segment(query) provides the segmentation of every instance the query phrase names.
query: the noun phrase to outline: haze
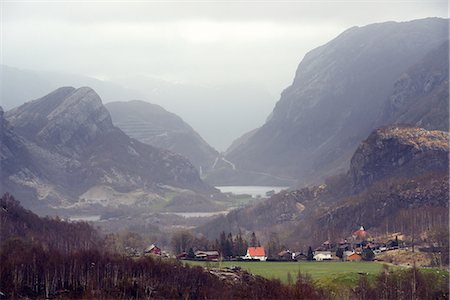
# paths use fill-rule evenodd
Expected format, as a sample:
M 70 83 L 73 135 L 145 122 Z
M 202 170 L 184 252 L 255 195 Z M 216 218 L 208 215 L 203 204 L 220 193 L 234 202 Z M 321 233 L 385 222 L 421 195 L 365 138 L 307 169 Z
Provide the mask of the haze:
M 224 151 L 234 139 L 246 132 L 262 125 L 279 98 L 279 94 L 292 82 L 298 64 L 308 51 L 325 43 L 349 27 L 391 20 L 400 21 L 434 16 L 447 17 L 447 1 L 384 1 L 352 2 L 330 1 L 241 2 L 227 1 L 154 1 L 149 2 L 73 1 L 2 1 L 2 47 L 1 64 L 23 69 L 77 74 L 113 82 L 129 89 L 128 99 L 116 98 L 112 95 L 101 95 L 104 102 L 137 98 L 157 104 L 179 115 L 204 137 L 217 150 Z

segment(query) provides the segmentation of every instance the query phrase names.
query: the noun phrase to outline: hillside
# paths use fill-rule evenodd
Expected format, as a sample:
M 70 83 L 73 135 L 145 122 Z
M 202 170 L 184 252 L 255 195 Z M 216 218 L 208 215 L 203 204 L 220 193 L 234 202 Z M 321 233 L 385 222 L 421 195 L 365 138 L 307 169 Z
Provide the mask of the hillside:
M 201 180 L 198 173 L 188 160 L 171 152 L 147 145 L 129 137 L 119 129 L 113 126 L 108 110 L 104 107 L 99 96 L 91 88 L 81 88 L 63 87 L 39 99 L 29 102 L 5 113 L 4 125 L 18 138 L 8 140 L 12 142 L 8 147 L 23 147 L 23 152 L 8 152 L 2 147 L 2 157 L 7 157 L 11 160 L 18 160 L 22 164 L 14 164 L 14 168 L 5 168 L 8 160 L 2 159 L 1 192 L 20 193 L 24 190 L 30 191 L 39 201 L 34 201 L 34 205 L 43 204 L 53 208 L 64 208 L 68 209 L 125 205 L 147 206 L 155 202 L 162 201 L 164 194 L 168 191 L 192 190 L 197 193 L 209 194 L 217 191 Z M 17 145 L 16 141 L 22 141 L 21 146 Z
M 152 146 L 162 148 L 181 155 L 187 158 L 200 170 L 204 172 L 208 171 L 212 166 L 216 157 L 218 156 L 218 152 L 206 143 L 198 133 L 178 116 L 166 110 L 160 106 L 146 102 L 134 100 L 127 102 L 112 102 L 105 105 L 112 117 L 113 124 L 125 132 L 129 136 Z
M 434 95 L 446 95 L 449 86 L 445 84 L 445 67 L 436 67 L 440 59 L 423 59 L 428 55 L 434 58 L 433 52 L 448 39 L 448 19 L 429 18 L 407 22 L 388 22 L 350 28 L 328 43 L 307 53 L 299 65 L 291 86 L 284 90 L 270 117 L 262 127 L 227 152 L 227 159 L 235 164 L 237 168 L 291 178 L 299 181 L 303 185 L 322 182 L 325 177 L 345 171 L 348 167 L 352 155 L 361 140 L 365 138 L 372 130 L 384 124 L 400 122 L 412 122 L 428 129 L 436 129 L 434 122 L 440 122 L 439 129 L 444 129 L 448 113 L 443 104 L 432 109 L 430 103 L 442 102 L 443 97 Z M 441 75 L 432 77 L 437 85 L 428 85 L 426 93 L 423 89 L 411 90 L 415 97 L 405 97 L 417 104 L 400 106 L 399 111 L 383 119 L 386 123 L 378 123 L 388 101 L 401 102 L 402 90 L 409 91 L 408 82 L 426 85 L 424 80 L 432 75 L 435 69 L 442 70 Z M 420 112 L 414 111 L 417 106 L 430 110 L 425 119 L 420 122 Z M 412 80 L 401 81 L 402 75 L 409 71 Z M 435 118 L 443 121 L 427 121 Z
M 318 246 L 327 239 L 334 240 L 347 237 L 351 231 L 361 225 L 372 232 L 403 232 L 409 235 L 413 229 L 419 234 L 445 226 L 448 221 L 448 144 L 449 140 L 448 133 L 440 131 L 430 131 L 420 128 L 393 126 L 376 130 L 364 141 L 360 145 L 353 155 L 351 167 L 347 173 L 329 178 L 324 184 L 276 194 L 265 202 L 230 212 L 227 216 L 222 216 L 208 224 L 202 226 L 197 230 L 212 238 L 223 230 L 227 232 L 250 232 L 255 231 L 260 236 L 266 239 L 273 233 L 277 234 L 284 243 L 297 247 L 308 245 Z
M 81 250 L 90 250 L 100 246 L 101 242 L 101 237 L 93 227 L 84 222 L 76 223 L 69 223 L 57 218 L 41 218 L 29 210 L 24 209 L 19 201 L 9 194 L 4 194 L 0 199 L 0 247 L 5 245 L 9 241 L 13 241 L 19 239 L 25 242 L 38 244 L 43 247 L 57 250 L 66 253 Z
M 9 193 L 0 197 L 0 234 L 0 259 L 2 263 L 0 270 L 1 294 L 2 298 L 46 298 L 69 299 L 100 298 L 115 299 L 145 298 L 174 299 L 182 298 L 191 299 L 279 299 L 284 298 L 295 299 L 302 295 L 310 299 L 323 299 L 323 292 L 310 282 L 292 286 L 282 285 L 279 281 L 266 279 L 236 268 L 224 270 L 207 270 L 200 267 L 185 266 L 178 261 L 153 257 L 129 257 L 109 250 L 106 239 L 101 238 L 93 227 L 85 223 L 70 223 L 56 219 L 41 218 L 30 211 L 26 210 Z

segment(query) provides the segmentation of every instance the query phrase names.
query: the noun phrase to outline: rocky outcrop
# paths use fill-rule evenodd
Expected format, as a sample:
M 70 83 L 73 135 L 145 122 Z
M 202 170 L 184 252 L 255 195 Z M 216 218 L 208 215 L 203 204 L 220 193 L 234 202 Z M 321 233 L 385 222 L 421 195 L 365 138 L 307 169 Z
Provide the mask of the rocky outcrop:
M 84 203 L 108 205 L 108 194 L 149 195 L 163 195 L 165 190 L 174 188 L 191 190 L 201 193 L 215 193 L 214 189 L 202 182 L 197 171 L 188 160 L 171 152 L 147 145 L 129 137 L 119 129 L 113 126 L 108 110 L 103 106 L 100 98 L 92 89 L 65 87 L 57 90 L 39 99 L 27 103 L 6 113 L 5 116 L 13 131 L 23 142 L 23 152 L 12 152 L 11 159 L 18 160 L 21 164 L 12 163 L 16 168 L 3 168 L 9 161 L 2 158 L 2 182 L 13 182 L 15 188 L 3 190 L 16 194 L 26 187 L 34 191 L 35 196 L 54 207 L 69 207 Z M 94 199 L 86 199 L 87 195 L 95 195 Z M 108 191 L 103 197 L 98 191 Z M 20 144 L 12 141 L 12 147 Z M 125 204 L 133 204 L 133 200 Z
M 304 184 L 321 181 L 327 176 L 346 171 L 352 155 L 361 140 L 377 127 L 377 121 L 389 98 L 394 92 L 394 85 L 401 75 L 448 39 L 448 19 L 429 18 L 407 22 L 389 22 L 350 28 L 328 43 L 307 53 L 299 65 L 292 85 L 285 89 L 267 122 L 245 141 L 227 154 L 227 158 L 240 169 L 256 171 L 294 178 Z M 428 97 L 420 98 L 421 103 L 428 103 Z M 443 110 L 441 114 L 448 116 L 448 110 Z
M 359 146 L 352 158 L 349 173 L 351 177 L 353 186 L 357 190 L 363 190 L 378 180 L 393 177 L 413 177 L 420 176 L 429 172 L 447 172 L 449 164 L 449 136 L 448 132 L 438 131 L 431 131 L 421 128 L 393 126 L 376 130 L 363 142 Z
M 162 148 L 181 155 L 189 159 L 197 168 L 203 172 L 207 172 L 212 166 L 216 157 L 218 156 L 218 152 L 205 142 L 201 136 L 189 125 L 182 120 L 179 116 L 167 111 L 160 106 L 146 102 L 134 100 L 127 102 L 112 102 L 105 105 L 111 114 L 113 123 L 131 137 L 150 145 Z

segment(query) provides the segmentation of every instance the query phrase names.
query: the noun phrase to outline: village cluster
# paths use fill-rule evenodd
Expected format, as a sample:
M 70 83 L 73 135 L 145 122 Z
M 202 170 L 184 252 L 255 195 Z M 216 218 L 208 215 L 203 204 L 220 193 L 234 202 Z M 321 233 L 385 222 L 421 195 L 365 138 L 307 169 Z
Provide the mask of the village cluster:
M 337 243 L 333 243 L 329 241 L 325 241 L 321 246 L 314 249 L 310 247 L 306 253 L 302 251 L 292 251 L 288 249 L 281 251 L 275 255 L 268 257 L 265 248 L 261 246 L 253 247 L 248 247 L 245 256 L 233 257 L 232 260 L 265 261 L 322 261 L 331 260 L 354 261 L 359 261 L 363 260 L 370 261 L 376 259 L 376 255 L 382 252 L 399 248 L 399 242 L 397 238 L 390 240 L 386 243 L 377 242 L 373 240 L 368 240 L 368 235 L 363 226 L 356 230 L 349 239 L 343 239 Z M 191 253 L 183 252 L 176 255 L 176 259 L 185 260 L 216 261 L 225 259 L 221 255 L 220 251 L 216 250 L 196 250 Z M 155 255 L 163 257 L 171 257 L 169 253 L 152 244 L 144 251 L 144 255 Z

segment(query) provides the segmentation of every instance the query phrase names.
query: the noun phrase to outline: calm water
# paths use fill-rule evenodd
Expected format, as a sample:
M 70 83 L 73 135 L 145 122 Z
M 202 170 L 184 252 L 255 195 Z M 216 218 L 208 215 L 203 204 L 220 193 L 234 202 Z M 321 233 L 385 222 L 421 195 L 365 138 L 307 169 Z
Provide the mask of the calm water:
M 101 217 L 100 215 L 81 215 L 77 216 L 71 216 L 69 217 L 69 221 L 75 222 L 80 221 L 92 222 L 99 221 Z
M 227 211 L 220 211 L 218 212 L 177 212 L 163 213 L 166 214 L 171 214 L 181 216 L 186 218 L 201 217 L 209 217 L 222 214 L 226 214 L 229 212 Z
M 277 193 L 281 191 L 288 188 L 289 187 L 271 186 L 216 186 L 221 192 L 226 193 L 230 192 L 234 194 L 248 194 L 255 198 L 256 197 L 260 196 L 262 197 L 266 197 L 266 192 L 274 190 L 276 194 Z

